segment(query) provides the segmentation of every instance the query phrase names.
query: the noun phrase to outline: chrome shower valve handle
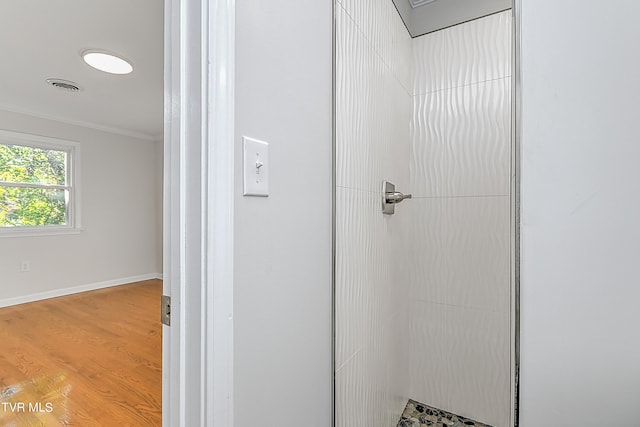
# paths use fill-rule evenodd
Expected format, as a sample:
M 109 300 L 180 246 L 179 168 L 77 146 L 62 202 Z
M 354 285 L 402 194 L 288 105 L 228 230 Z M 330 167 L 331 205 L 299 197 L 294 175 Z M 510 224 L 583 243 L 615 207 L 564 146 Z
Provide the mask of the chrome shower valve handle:
M 412 198 L 412 194 L 405 194 L 399 192 L 395 192 L 391 193 L 385 193 L 386 203 L 392 204 L 396 204 L 401 202 L 406 199 L 410 199 Z
M 384 214 L 391 215 L 395 213 L 395 205 L 401 202 L 406 199 L 411 199 L 413 195 L 409 194 L 404 194 L 400 192 L 395 191 L 395 185 L 387 181 L 383 181 L 382 184 L 382 211 Z

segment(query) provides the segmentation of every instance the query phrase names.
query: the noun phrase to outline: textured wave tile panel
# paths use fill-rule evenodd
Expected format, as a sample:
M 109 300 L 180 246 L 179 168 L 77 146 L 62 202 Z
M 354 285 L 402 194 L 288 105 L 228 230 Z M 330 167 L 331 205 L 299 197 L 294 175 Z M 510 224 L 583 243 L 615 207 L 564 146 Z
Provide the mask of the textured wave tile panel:
M 336 367 L 339 368 L 357 352 L 369 345 L 374 332 L 380 328 L 382 319 L 373 291 L 379 278 L 385 274 L 383 268 L 384 250 L 379 243 L 381 230 L 376 225 L 373 213 L 376 202 L 374 194 L 360 191 L 338 188 L 336 194 L 336 281 L 335 285 L 336 315 Z
M 375 403 L 368 383 L 366 363 L 365 358 L 363 353 L 358 353 L 350 362 L 335 373 L 335 421 L 336 427 L 366 427 L 366 418 L 368 411 L 370 411 Z
M 510 406 L 510 379 L 509 316 L 505 314 L 427 303 L 413 302 L 411 312 L 410 338 L 411 342 L 410 371 L 412 376 L 411 393 L 412 399 L 497 427 L 508 427 Z
M 339 368 L 361 349 L 376 346 L 380 339 L 381 326 L 400 311 L 408 303 L 409 278 L 402 260 L 395 261 L 395 258 L 402 258 L 403 252 L 399 250 L 399 245 L 406 240 L 407 219 L 382 215 L 380 208 L 381 195 L 362 191 L 338 188 L 336 194 L 336 344 L 336 367 Z
M 336 426 L 341 427 L 386 427 L 395 425 L 400 417 L 407 399 L 408 384 L 407 379 L 409 358 L 408 345 L 408 331 L 402 331 L 409 321 L 406 312 L 389 319 L 382 327 L 382 339 L 376 346 L 361 350 L 344 366 L 336 372 Z
M 509 243 L 510 239 L 510 198 L 506 196 L 495 197 L 433 198 L 413 200 L 412 230 L 415 236 L 412 254 L 412 295 L 415 299 L 443 304 L 479 308 L 498 312 L 509 313 L 510 305 Z
M 384 382 L 388 384 L 389 394 L 387 400 L 390 406 L 389 411 L 394 417 L 389 421 L 396 421 L 395 415 L 399 412 L 403 410 L 402 406 L 409 397 L 410 377 L 409 367 L 410 361 L 410 317 L 409 300 L 401 308 L 399 312 L 391 318 L 382 341 L 383 348 L 378 352 L 381 354 L 379 370 L 385 373 Z M 392 370 L 388 365 L 387 361 L 393 361 L 394 365 Z
M 492 81 L 414 97 L 414 109 L 411 127 L 411 145 L 410 168 L 411 186 L 415 196 L 509 195 L 510 171 L 510 132 L 511 126 L 510 111 L 511 89 L 510 78 Z
M 511 46 L 512 22 L 511 11 L 506 11 L 428 34 L 414 39 L 414 75 L 413 94 L 422 94 L 434 91 L 472 84 L 511 75 Z
M 362 32 L 371 46 L 391 70 L 394 76 L 402 85 L 406 91 L 412 93 L 413 77 L 413 54 L 412 49 L 413 41 L 405 27 L 396 9 L 391 0 L 338 0 L 338 9 L 341 5 L 356 24 L 358 29 Z
M 409 146 L 409 130 L 411 98 L 406 92 L 373 50 L 350 18 L 340 7 L 336 9 L 337 30 L 336 107 L 336 177 L 338 186 L 379 192 L 382 179 L 391 180 L 399 185 L 406 185 L 408 180 Z

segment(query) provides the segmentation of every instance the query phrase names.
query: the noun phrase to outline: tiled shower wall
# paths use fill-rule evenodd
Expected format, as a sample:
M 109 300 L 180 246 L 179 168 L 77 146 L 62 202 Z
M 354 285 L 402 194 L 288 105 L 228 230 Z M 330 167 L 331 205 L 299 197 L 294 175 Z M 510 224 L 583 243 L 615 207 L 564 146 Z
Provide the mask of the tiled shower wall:
M 387 216 L 381 213 L 381 183 L 383 179 L 394 182 L 400 191 L 408 191 L 409 182 L 408 163 L 410 141 L 409 130 L 412 78 L 410 38 L 390 0 L 341 0 L 336 3 L 336 187 L 336 426 L 341 427 L 387 427 L 396 425 L 408 398 L 409 328 L 409 277 L 407 271 L 409 244 L 408 229 L 410 208 L 407 204 L 397 207 L 397 215 Z
M 410 394 L 413 399 L 499 427 L 508 426 L 510 407 L 510 287 L 509 283 L 510 199 L 511 12 L 507 11 L 413 39 L 414 68 L 413 107 L 411 126 L 410 186 L 413 192 L 411 224 L 412 246 L 410 329 Z
M 509 205 L 510 115 L 510 12 L 505 12 L 411 40 L 391 0 L 336 0 L 336 426 L 341 427 L 388 427 L 396 424 L 408 398 L 502 427 L 507 426 L 509 415 Z M 397 206 L 395 216 L 381 215 L 381 180 L 393 181 L 399 191 L 413 193 L 414 199 Z

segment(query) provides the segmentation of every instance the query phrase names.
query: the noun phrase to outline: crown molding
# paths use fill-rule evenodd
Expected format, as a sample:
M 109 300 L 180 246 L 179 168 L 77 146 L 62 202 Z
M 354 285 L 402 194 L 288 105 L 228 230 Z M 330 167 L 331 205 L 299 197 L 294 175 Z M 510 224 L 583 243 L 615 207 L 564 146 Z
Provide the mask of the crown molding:
M 86 128 L 124 136 L 131 137 L 148 141 L 158 141 L 158 136 L 154 136 L 149 134 L 116 127 L 103 125 L 96 123 L 84 121 L 38 112 L 31 110 L 0 104 L 0 109 L 9 112 L 21 114 L 41 119 L 50 120 L 62 123 Z

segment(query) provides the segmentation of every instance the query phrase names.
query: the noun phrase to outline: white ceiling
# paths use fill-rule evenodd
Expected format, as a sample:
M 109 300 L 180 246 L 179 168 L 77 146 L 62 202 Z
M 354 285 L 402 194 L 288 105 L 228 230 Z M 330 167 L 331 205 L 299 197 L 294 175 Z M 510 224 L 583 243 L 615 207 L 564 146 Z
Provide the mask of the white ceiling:
M 0 9 L 0 108 L 124 133 L 154 139 L 163 135 L 163 0 L 12 0 L 2 2 Z M 80 55 L 86 49 L 98 49 L 116 53 L 134 62 L 134 72 L 128 75 L 112 75 L 94 69 L 85 64 Z M 75 93 L 54 88 L 44 81 L 48 78 L 57 78 L 74 81 L 83 90 Z
M 409 33 L 413 38 L 451 26 L 512 8 L 512 0 L 435 0 L 425 3 L 419 7 L 411 7 L 418 1 L 414 0 L 392 0 L 394 3 Z

